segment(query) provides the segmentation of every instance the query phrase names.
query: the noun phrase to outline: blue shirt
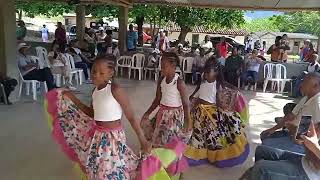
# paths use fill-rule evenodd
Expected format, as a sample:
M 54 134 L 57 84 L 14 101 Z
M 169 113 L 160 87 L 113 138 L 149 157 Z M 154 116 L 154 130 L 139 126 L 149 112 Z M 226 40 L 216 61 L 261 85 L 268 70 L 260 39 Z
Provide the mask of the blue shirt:
M 132 32 L 128 31 L 127 36 L 127 48 L 131 50 L 131 49 L 135 49 L 136 48 L 136 44 L 137 42 L 138 36 L 137 32 L 132 31 L 134 32 Z

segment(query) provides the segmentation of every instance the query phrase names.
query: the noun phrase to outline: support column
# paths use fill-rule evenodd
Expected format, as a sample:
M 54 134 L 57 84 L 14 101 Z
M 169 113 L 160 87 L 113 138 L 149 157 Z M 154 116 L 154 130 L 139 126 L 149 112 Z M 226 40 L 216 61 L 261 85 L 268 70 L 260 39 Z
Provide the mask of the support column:
M 16 15 L 15 2 L 14 0 L 8 0 L 4 1 L 0 1 L 0 73 L 9 76 L 18 80 L 19 78 L 19 73 L 17 65 L 16 56 L 16 23 L 15 25 L 16 19 L 15 20 Z M 11 97 L 11 101 L 15 101 L 17 96 L 17 93 L 13 93 Z M 17 87 L 16 90 L 18 89 Z
M 119 36 L 118 41 L 119 49 L 121 53 L 125 53 L 127 50 L 127 36 L 128 18 L 128 7 L 124 7 L 120 6 L 119 9 L 118 21 L 119 25 Z
M 76 6 L 76 36 L 78 40 L 82 42 L 84 38 L 85 28 L 85 6 L 80 4 Z

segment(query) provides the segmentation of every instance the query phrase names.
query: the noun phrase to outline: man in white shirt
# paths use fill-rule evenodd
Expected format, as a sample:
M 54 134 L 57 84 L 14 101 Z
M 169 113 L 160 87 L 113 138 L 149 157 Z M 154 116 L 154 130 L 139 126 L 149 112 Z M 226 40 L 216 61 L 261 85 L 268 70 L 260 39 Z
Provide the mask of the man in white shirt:
M 200 45 L 200 46 L 204 51 L 205 56 L 208 58 L 212 55 L 212 51 L 213 47 L 212 42 L 210 40 L 210 36 L 208 35 L 206 35 L 204 40 Z
M 300 121 L 302 116 L 307 115 L 311 115 L 318 137 L 320 137 L 320 78 L 318 74 L 314 73 L 309 73 L 304 79 L 301 86 L 301 90 L 305 97 L 301 99 L 292 112 L 288 114 L 275 126 L 262 132 L 261 135 L 262 145 L 268 146 L 280 149 L 303 154 L 305 153 L 303 146 L 297 143 L 296 139 L 294 138 L 296 133 L 297 127 Z M 288 128 L 288 131 L 276 131 L 285 126 Z
M 47 25 L 43 25 L 43 27 L 41 29 L 42 38 L 43 42 L 48 42 L 49 36 L 49 31 L 47 27 L 45 26 Z
M 315 128 L 313 123 L 311 123 L 309 130 L 308 136 L 302 136 L 301 140 L 305 147 L 306 151 L 306 155 L 297 154 L 266 146 L 259 146 L 256 148 L 255 161 L 255 165 L 249 170 L 249 174 L 247 179 L 254 180 L 292 180 L 320 180 L 320 151 L 319 140 L 317 137 Z

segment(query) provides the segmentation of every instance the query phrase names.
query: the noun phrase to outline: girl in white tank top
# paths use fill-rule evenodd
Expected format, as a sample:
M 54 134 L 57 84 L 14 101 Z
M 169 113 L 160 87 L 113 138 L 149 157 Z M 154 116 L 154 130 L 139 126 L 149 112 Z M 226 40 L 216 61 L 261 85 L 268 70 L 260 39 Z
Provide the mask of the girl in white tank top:
M 205 65 L 203 76 L 204 80 L 201 84 L 200 83 L 194 92 L 190 97 L 191 100 L 197 91 L 199 91 L 199 96 L 195 101 L 191 110 L 191 118 L 193 122 L 193 132 L 184 155 L 187 157 L 191 165 L 200 165 L 209 161 L 211 163 L 220 168 L 229 167 L 241 164 L 246 160 L 249 152 L 249 146 L 241 124 L 241 119 L 239 113 L 234 110 L 225 109 L 225 104 L 235 106 L 235 102 L 228 100 L 233 98 L 237 91 L 231 90 L 225 87 L 225 85 L 223 81 L 221 68 L 218 64 L 215 58 L 211 57 Z
M 192 128 L 189 125 L 191 124 L 190 121 L 188 101 L 184 82 L 180 79 L 178 74 L 175 73 L 177 65 L 179 64 L 179 57 L 175 53 L 171 52 L 165 52 L 162 57 L 161 66 L 161 70 L 162 78 L 159 80 L 156 93 L 156 96 L 152 104 L 145 113 L 142 118 L 141 125 L 143 127 L 146 136 L 148 140 L 151 140 L 153 147 L 161 147 L 177 138 L 186 142 L 188 138 L 184 132 L 185 132 Z M 159 106 L 159 110 L 155 118 L 149 119 L 150 114 Z M 175 173 L 170 175 L 176 175 Z
M 149 153 L 151 149 L 151 144 L 147 141 L 139 124 L 133 113 L 125 93 L 117 84 L 112 83 L 112 78 L 114 74 L 115 62 L 113 57 L 109 56 L 96 59 L 93 65 L 91 76 L 94 84 L 96 86 L 92 96 L 93 101 L 91 108 L 82 103 L 70 92 L 65 92 L 64 95 L 72 101 L 75 107 L 66 112 L 70 115 L 72 111 L 75 115 L 71 115 L 69 119 L 64 119 L 61 115 L 59 123 L 63 132 L 64 139 L 58 142 L 65 141 L 64 145 L 69 145 L 63 149 L 69 149 L 68 155 L 73 154 L 77 155 L 71 159 L 79 159 L 80 167 L 86 167 L 85 173 L 89 180 L 104 179 L 107 177 L 111 179 L 118 179 L 121 177 L 124 179 L 129 179 L 132 177 L 130 173 L 136 170 L 138 163 L 138 158 L 126 144 L 126 140 L 124 130 L 122 129 L 120 120 L 123 112 L 128 115 L 127 118 L 135 131 L 138 137 L 143 151 Z M 86 148 L 86 152 L 81 150 Z

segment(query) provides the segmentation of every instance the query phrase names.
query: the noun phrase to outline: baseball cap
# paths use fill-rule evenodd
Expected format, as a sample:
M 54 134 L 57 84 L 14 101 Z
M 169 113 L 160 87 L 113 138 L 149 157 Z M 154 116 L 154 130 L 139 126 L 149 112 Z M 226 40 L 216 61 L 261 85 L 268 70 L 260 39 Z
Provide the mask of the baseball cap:
M 32 47 L 26 44 L 27 43 L 21 42 L 23 43 L 19 43 L 17 49 L 19 50 L 23 48 L 28 48 Z

